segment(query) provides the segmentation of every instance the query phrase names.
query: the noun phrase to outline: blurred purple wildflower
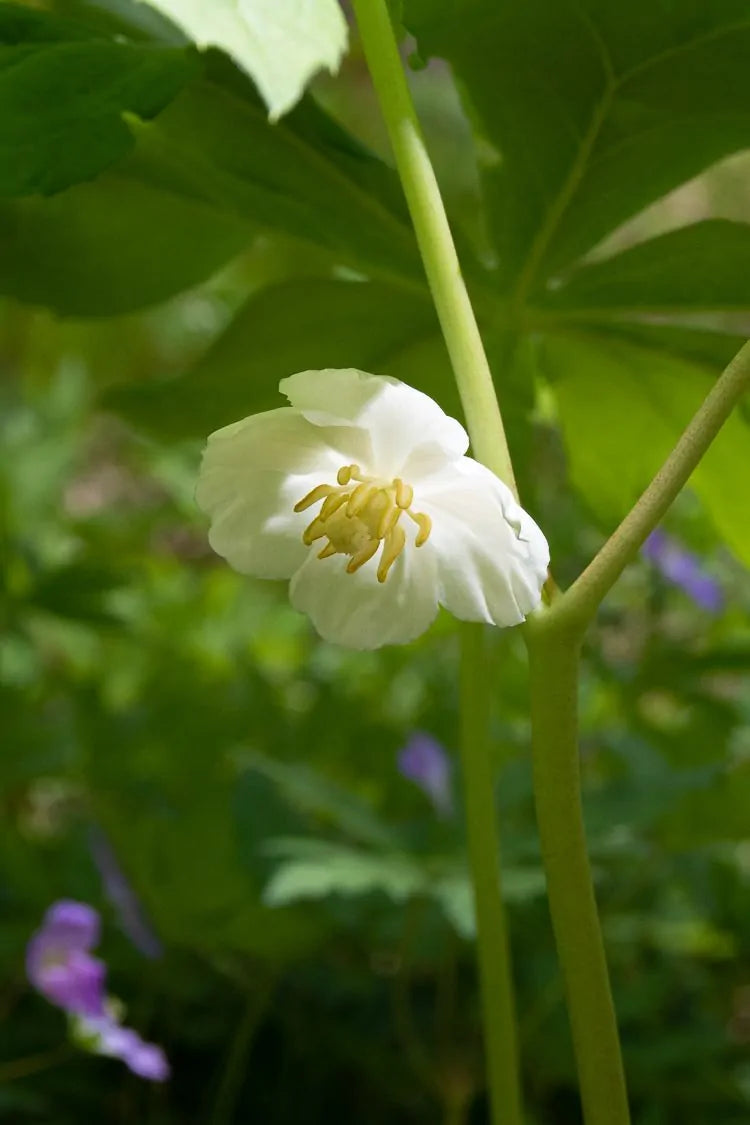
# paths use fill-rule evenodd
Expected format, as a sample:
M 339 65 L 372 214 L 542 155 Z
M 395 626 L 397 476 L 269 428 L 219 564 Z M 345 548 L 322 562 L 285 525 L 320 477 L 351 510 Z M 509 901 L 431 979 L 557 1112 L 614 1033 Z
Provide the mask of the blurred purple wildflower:
M 138 1076 L 155 1081 L 164 1081 L 169 1075 L 169 1066 L 161 1047 L 146 1042 L 133 1030 L 120 1025 L 114 1013 L 114 1005 L 108 1001 L 105 992 L 106 965 L 90 953 L 101 937 L 99 912 L 87 904 L 70 900 L 59 900 L 47 910 L 40 929 L 33 934 L 27 946 L 26 963 L 29 981 L 48 1001 L 65 1011 L 72 1019 L 80 1042 L 95 1053 L 119 1058 Z
M 719 613 L 724 605 L 724 594 L 717 580 L 704 569 L 697 556 L 685 548 L 675 539 L 662 530 L 657 528 L 650 534 L 643 547 L 643 553 L 655 566 L 665 579 L 681 589 L 700 607 L 714 614 Z
M 68 900 L 61 900 L 51 906 L 46 913 L 41 927 L 28 942 L 26 962 L 28 978 L 35 988 L 52 1003 L 71 1013 L 83 1016 L 98 1017 L 104 1014 L 104 983 L 107 969 L 104 963 L 91 955 L 90 950 L 99 942 L 100 926 L 98 913 L 86 904 Z
M 157 936 L 146 920 L 137 897 L 120 866 L 113 848 L 102 831 L 93 826 L 89 835 L 90 850 L 101 877 L 105 893 L 116 910 L 122 930 L 140 952 L 148 958 L 155 959 L 163 956 L 163 947 Z
M 119 1024 L 114 1016 L 106 1015 L 98 1019 L 83 1018 L 78 1021 L 76 1030 L 94 1053 L 101 1055 L 120 1059 L 133 1073 L 142 1078 L 153 1081 L 164 1081 L 170 1077 L 170 1067 L 164 1052 L 158 1045 L 146 1042 L 133 1030 Z
M 415 732 L 399 752 L 398 759 L 398 767 L 401 774 L 418 785 L 429 798 L 438 816 L 448 818 L 454 813 L 454 800 L 451 780 L 452 772 L 452 763 L 441 744 L 429 735 L 422 732 Z

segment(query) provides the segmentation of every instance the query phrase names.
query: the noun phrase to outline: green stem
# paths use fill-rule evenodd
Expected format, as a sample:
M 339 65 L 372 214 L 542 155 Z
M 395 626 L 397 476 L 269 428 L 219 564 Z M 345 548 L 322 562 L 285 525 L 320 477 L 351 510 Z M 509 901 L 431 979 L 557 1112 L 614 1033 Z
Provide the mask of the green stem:
M 493 1125 L 520 1125 L 523 1120 L 510 954 L 505 913 L 501 893 L 500 846 L 495 810 L 495 786 L 488 741 L 490 699 L 484 627 L 465 623 L 462 628 L 461 693 L 462 730 L 461 735 L 462 769 L 469 856 L 477 921 L 477 936 L 487 1074 Z
M 426 274 L 454 371 L 475 456 L 515 490 L 512 466 L 492 376 L 464 281 L 438 184 L 426 148 L 404 72 L 385 0 L 352 0 L 367 62 L 389 134 L 393 151 L 412 219 Z
M 577 709 L 579 637 L 543 617 L 528 623 L 526 631 L 530 660 L 531 712 L 535 801 L 554 932 L 563 975 L 571 1023 L 586 1125 L 629 1125 L 630 1117 L 615 1014 L 587 851 L 580 792 Z
M 248 996 L 245 1008 L 232 1039 L 217 1091 L 210 1120 L 212 1125 L 228 1125 L 233 1120 L 236 1107 L 245 1080 L 247 1059 L 257 1031 L 275 989 L 275 980 L 271 977 L 259 986 L 259 991 Z
M 660 521 L 699 463 L 730 414 L 750 385 L 750 342 L 744 345 L 720 376 L 660 470 L 638 501 L 591 563 L 566 593 L 555 602 L 549 613 L 574 625 L 582 633 L 595 614 L 600 603 L 650 533 Z

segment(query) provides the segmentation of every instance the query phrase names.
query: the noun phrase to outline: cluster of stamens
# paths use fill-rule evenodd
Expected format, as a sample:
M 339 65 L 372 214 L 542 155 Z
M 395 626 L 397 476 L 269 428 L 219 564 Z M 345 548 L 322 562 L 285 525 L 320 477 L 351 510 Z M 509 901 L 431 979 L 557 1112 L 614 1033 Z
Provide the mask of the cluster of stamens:
M 301 512 L 322 500 L 320 511 L 303 533 L 303 543 L 310 545 L 317 540 L 327 537 L 327 542 L 317 557 L 323 559 L 339 553 L 350 556 L 345 572 L 354 573 L 383 547 L 377 570 L 378 582 L 385 582 L 390 569 L 406 545 L 406 534 L 399 522 L 404 513 L 418 526 L 414 545 L 420 548 L 427 540 L 432 529 L 429 515 L 412 511 L 413 488 L 399 478 L 386 481 L 364 475 L 357 464 L 348 464 L 337 470 L 337 485 L 319 484 L 295 505 L 294 512 Z

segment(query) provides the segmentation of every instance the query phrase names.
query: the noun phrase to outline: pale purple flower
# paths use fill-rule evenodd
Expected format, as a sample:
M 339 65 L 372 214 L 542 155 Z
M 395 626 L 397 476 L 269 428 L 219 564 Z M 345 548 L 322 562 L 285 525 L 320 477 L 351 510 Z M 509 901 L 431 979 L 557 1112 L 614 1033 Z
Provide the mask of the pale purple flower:
M 64 1010 L 71 1018 L 75 1034 L 80 1044 L 95 1053 L 121 1059 L 136 1075 L 154 1081 L 164 1081 L 169 1075 L 169 1066 L 161 1047 L 144 1041 L 134 1030 L 121 1025 L 115 1015 L 116 1004 L 108 999 L 105 992 L 106 964 L 90 955 L 100 936 L 100 920 L 98 912 L 87 904 L 70 900 L 60 900 L 49 908 L 38 931 L 32 935 L 27 947 L 26 964 L 29 981 L 47 1000 Z
M 403 776 L 417 784 L 430 799 L 438 815 L 445 818 L 450 817 L 454 810 L 454 801 L 451 781 L 452 771 L 452 763 L 441 744 L 429 735 L 422 732 L 415 732 L 399 752 L 398 759 L 398 767 Z
M 711 613 L 720 613 L 724 604 L 723 592 L 717 580 L 704 569 L 698 557 L 684 547 L 675 539 L 658 527 L 648 538 L 643 547 L 643 553 L 655 566 L 666 580 L 683 590 L 697 605 Z
M 114 850 L 103 832 L 97 828 L 92 828 L 89 835 L 89 843 L 92 856 L 100 874 L 106 895 L 116 910 L 122 930 L 141 953 L 152 960 L 163 955 L 163 947 L 144 915 L 138 899 L 120 866 Z
M 26 961 L 28 978 L 35 988 L 52 1003 L 73 1014 L 91 1017 L 98 1017 L 104 1014 L 104 986 L 106 967 L 103 962 L 91 955 L 91 949 L 99 942 L 100 924 L 98 913 L 86 904 L 69 900 L 61 900 L 52 905 L 46 913 L 41 927 L 28 942 Z
M 90 1050 L 99 1055 L 120 1059 L 135 1074 L 142 1078 L 152 1081 L 164 1081 L 170 1077 L 170 1067 L 164 1052 L 160 1046 L 144 1041 L 134 1030 L 120 1025 L 114 1016 L 108 1014 L 98 1019 L 81 1019 L 77 1022 L 76 1029 L 79 1037 L 85 1041 Z

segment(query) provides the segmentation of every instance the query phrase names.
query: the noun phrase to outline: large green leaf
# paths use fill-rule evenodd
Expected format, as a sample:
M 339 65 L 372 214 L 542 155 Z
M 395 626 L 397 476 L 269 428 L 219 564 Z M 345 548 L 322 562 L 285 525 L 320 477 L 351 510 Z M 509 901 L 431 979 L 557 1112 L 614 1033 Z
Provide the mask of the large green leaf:
M 610 526 L 625 514 L 661 464 L 712 384 L 712 376 L 703 368 L 676 357 L 611 340 L 569 336 L 546 338 L 541 348 L 542 368 L 554 381 L 572 481 L 606 525 Z M 750 426 L 737 411 L 727 423 L 691 479 L 690 487 L 700 496 L 720 535 L 744 562 L 750 562 L 750 503 L 747 490 L 747 456 L 750 445 Z
M 15 196 L 56 192 L 82 180 L 89 179 L 121 157 L 132 145 L 132 136 L 122 117 L 125 112 L 147 119 L 158 113 L 196 72 L 198 62 L 190 51 L 177 48 L 125 43 L 95 37 L 84 28 L 12 4 L 0 3 L 0 195 Z
M 139 147 L 149 179 L 209 202 L 231 214 L 330 250 L 338 261 L 358 267 L 406 277 L 421 285 L 422 273 L 416 246 L 392 173 L 311 105 L 304 106 L 279 124 L 270 126 L 261 103 L 222 70 L 217 81 L 195 83 L 154 122 L 138 127 Z
M 112 315 L 151 305 L 205 279 L 246 245 L 252 234 L 247 225 L 201 201 L 132 179 L 125 166 L 101 176 L 93 183 L 79 184 L 51 198 L 0 201 L 0 292 L 31 304 L 44 305 L 66 315 Z
M 450 60 L 485 137 L 500 154 L 487 176 L 487 189 L 501 255 L 524 297 L 551 271 L 576 258 L 624 220 L 721 157 L 747 146 L 750 133 L 750 14 L 746 0 L 694 0 L 678 3 L 655 3 L 651 0 L 526 0 L 404 0 L 404 20 L 418 35 L 421 50 Z
M 214 428 L 255 412 L 284 404 L 277 390 L 280 379 L 298 370 L 332 367 L 355 367 L 379 373 L 406 375 L 401 366 L 404 360 L 414 383 L 426 380 L 425 389 L 443 399 L 442 389 L 451 387 L 450 368 L 429 300 L 377 282 L 349 282 L 311 278 L 270 287 L 251 297 L 228 328 L 196 366 L 179 379 L 118 389 L 108 395 L 106 404 L 125 414 L 131 421 L 164 437 L 201 437 Z M 414 355 L 428 346 L 426 354 Z
M 222 48 L 253 78 L 268 106 L 272 119 L 278 118 L 298 101 L 308 80 L 320 68 L 336 70 L 346 46 L 347 28 L 338 0 L 210 0 L 143 0 L 183 29 L 200 47 L 215 46 Z

